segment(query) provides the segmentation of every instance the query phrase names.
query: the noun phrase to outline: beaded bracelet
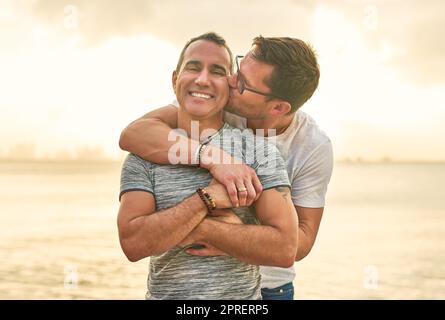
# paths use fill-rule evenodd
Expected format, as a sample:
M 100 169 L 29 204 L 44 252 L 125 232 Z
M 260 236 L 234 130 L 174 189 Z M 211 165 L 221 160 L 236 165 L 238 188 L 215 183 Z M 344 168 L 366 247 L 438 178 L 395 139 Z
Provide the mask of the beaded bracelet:
M 204 189 L 200 188 L 199 187 L 196 191 L 201 199 L 204 203 L 207 208 L 209 214 L 210 212 L 216 208 L 216 205 L 214 201 L 210 196 Z
M 212 197 L 203 189 L 204 192 L 203 193 L 204 195 L 207 199 L 211 205 L 212 206 L 212 210 L 215 210 L 216 208 L 216 204 Z

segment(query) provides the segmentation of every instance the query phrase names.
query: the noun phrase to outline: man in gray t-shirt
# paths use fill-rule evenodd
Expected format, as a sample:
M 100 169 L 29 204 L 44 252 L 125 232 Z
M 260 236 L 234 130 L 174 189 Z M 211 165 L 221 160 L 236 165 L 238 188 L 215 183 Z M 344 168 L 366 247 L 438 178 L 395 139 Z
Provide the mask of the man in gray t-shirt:
M 227 209 L 233 207 L 224 185 L 211 182 L 211 174 L 204 168 L 179 165 L 158 165 L 131 154 L 127 157 L 122 170 L 120 202 L 118 221 L 119 237 L 122 249 L 130 261 L 136 261 L 150 256 L 147 299 L 257 299 L 261 297 L 258 265 L 266 265 L 287 267 L 293 264 L 297 246 L 297 216 L 291 201 L 288 179 L 284 163 L 276 147 L 265 140 L 254 136 L 251 132 L 242 132 L 223 123 L 221 111 L 227 102 L 229 89 L 226 76 L 230 71 L 231 60 L 230 52 L 223 39 L 212 32 L 190 40 L 182 51 L 177 68 L 173 74 L 173 86 L 179 103 L 178 116 L 178 127 L 190 136 L 194 121 L 199 121 L 199 130 L 202 138 L 209 140 L 209 149 L 216 145 L 228 154 L 248 164 L 256 172 L 264 190 L 255 202 L 251 212 L 247 206 L 234 208 L 236 221 L 215 209 Z M 220 254 L 216 256 L 191 256 L 187 252 L 192 244 L 199 244 L 219 250 Z M 240 194 L 247 190 L 241 181 L 236 187 Z M 203 186 L 208 196 L 195 192 Z M 208 130 L 215 130 L 211 137 L 203 135 Z
M 242 262 L 235 258 L 228 256 L 200 257 L 187 254 L 186 250 L 189 246 L 177 246 L 167 251 L 150 257 L 147 299 L 260 299 L 260 278 L 258 266 Z M 208 170 L 202 168 L 182 165 L 159 165 L 145 160 L 131 153 L 127 158 L 122 169 L 121 184 L 121 194 L 134 190 L 145 191 L 153 194 L 156 201 L 156 211 L 163 210 L 174 206 L 195 193 L 196 189 L 206 187 L 212 178 Z M 241 146 L 248 146 L 256 151 L 253 163 L 249 163 L 256 171 L 264 189 L 290 186 L 283 161 L 275 146 L 265 143 L 265 139 L 255 139 L 252 133 L 239 131 L 226 124 L 210 139 L 210 144 L 221 148 L 232 155 L 237 154 L 237 158 L 243 159 L 243 162 L 250 162 L 249 155 Z M 247 207 L 233 209 L 245 224 L 258 224 L 254 211 Z

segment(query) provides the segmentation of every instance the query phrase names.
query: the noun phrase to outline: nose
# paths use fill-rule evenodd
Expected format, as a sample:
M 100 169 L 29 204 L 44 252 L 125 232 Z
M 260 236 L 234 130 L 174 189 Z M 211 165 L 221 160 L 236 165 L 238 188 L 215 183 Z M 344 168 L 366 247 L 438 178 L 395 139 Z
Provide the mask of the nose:
M 209 86 L 209 75 L 207 71 L 206 70 L 202 70 L 204 71 L 201 71 L 195 80 L 195 83 L 200 86 Z

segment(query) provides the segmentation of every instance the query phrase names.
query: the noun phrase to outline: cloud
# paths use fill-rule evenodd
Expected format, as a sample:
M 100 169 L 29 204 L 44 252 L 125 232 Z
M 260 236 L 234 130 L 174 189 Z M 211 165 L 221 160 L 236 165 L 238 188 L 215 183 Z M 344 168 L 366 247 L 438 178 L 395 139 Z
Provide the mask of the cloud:
M 445 42 L 441 41 L 441 34 L 445 27 L 445 3 L 441 0 L 422 1 L 418 0 L 408 2 L 400 0 L 390 1 L 379 0 L 369 1 L 300 1 L 284 0 L 280 1 L 252 0 L 225 1 L 209 0 L 150 0 L 134 0 L 130 2 L 123 0 L 110 1 L 106 0 L 34 0 L 32 7 L 32 14 L 38 21 L 48 23 L 57 28 L 66 29 L 66 24 L 73 15 L 70 5 L 76 7 L 78 18 L 78 30 L 83 36 L 84 45 L 96 46 L 112 37 L 120 36 L 124 37 L 140 34 L 149 34 L 169 42 L 180 48 L 189 38 L 208 31 L 218 32 L 227 39 L 234 52 L 243 52 L 249 48 L 252 38 L 260 34 L 267 36 L 284 35 L 302 38 L 311 42 L 313 33 L 311 19 L 318 7 L 325 6 L 334 9 L 344 14 L 365 37 L 370 48 L 385 51 L 388 65 L 397 68 L 402 75 L 412 82 L 428 84 L 445 82 L 445 61 L 443 57 L 445 50 Z
M 404 75 L 410 80 L 417 83 L 426 85 L 445 82 L 445 62 L 443 58 L 445 51 L 445 42 L 442 40 L 445 27 L 445 3 L 439 0 L 426 2 L 420 1 L 411 2 L 408 6 L 406 1 L 400 1 L 385 2 L 381 12 L 381 27 L 385 34 L 385 37 L 397 47 L 403 50 L 388 62 L 392 65 L 396 66 L 400 71 Z
M 267 36 L 280 35 L 285 35 L 302 37 L 309 34 L 309 23 L 311 6 L 310 1 L 297 2 L 289 0 L 273 3 L 264 0 L 256 1 L 244 0 L 238 1 L 196 0 L 192 1 L 180 0 L 156 0 L 150 1 L 134 0 L 130 2 L 122 0 L 109 1 L 105 0 L 90 1 L 86 0 L 37 0 L 33 3 L 32 12 L 38 22 L 43 22 L 57 28 L 64 29 L 64 23 L 77 14 L 78 22 L 78 30 L 84 37 L 88 45 L 93 46 L 98 45 L 111 37 L 120 36 L 130 36 L 143 33 L 152 35 L 170 42 L 179 47 L 183 46 L 186 41 L 192 37 L 208 31 L 215 31 L 225 37 L 236 50 L 249 48 L 252 38 L 260 34 Z M 76 10 L 70 10 L 72 5 Z
M 346 1 L 329 2 L 329 6 L 344 13 L 346 18 L 350 20 L 363 34 L 370 49 L 382 51 L 388 66 L 396 68 L 400 74 L 410 82 L 422 85 L 445 84 L 445 61 L 443 57 L 445 53 L 445 42 L 441 40 L 445 26 L 445 2 L 438 0 L 425 1 L 415 0 L 410 1 L 396 0 L 391 1 L 383 0 L 375 0 L 371 1 Z

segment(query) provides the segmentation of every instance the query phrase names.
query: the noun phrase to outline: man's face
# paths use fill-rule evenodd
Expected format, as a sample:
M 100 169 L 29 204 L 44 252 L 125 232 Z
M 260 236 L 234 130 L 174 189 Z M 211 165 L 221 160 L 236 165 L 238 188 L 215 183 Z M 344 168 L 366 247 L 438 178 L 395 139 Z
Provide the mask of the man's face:
M 228 101 L 229 91 L 227 76 L 229 74 L 231 62 L 229 54 L 225 48 L 207 40 L 199 40 L 192 43 L 186 50 L 179 74 L 173 73 L 173 87 L 180 106 L 193 118 L 198 120 L 210 117 L 220 112 Z
M 237 84 L 240 76 L 242 78 L 246 86 L 260 92 L 266 93 L 270 93 L 270 88 L 266 85 L 265 80 L 270 77 L 273 71 L 273 66 L 259 61 L 253 58 L 250 52 L 240 61 L 239 72 L 229 78 L 230 90 L 230 100 L 225 110 L 250 119 L 264 119 L 267 115 L 268 98 L 264 96 L 251 91 L 245 90 L 242 95 L 239 93 Z

